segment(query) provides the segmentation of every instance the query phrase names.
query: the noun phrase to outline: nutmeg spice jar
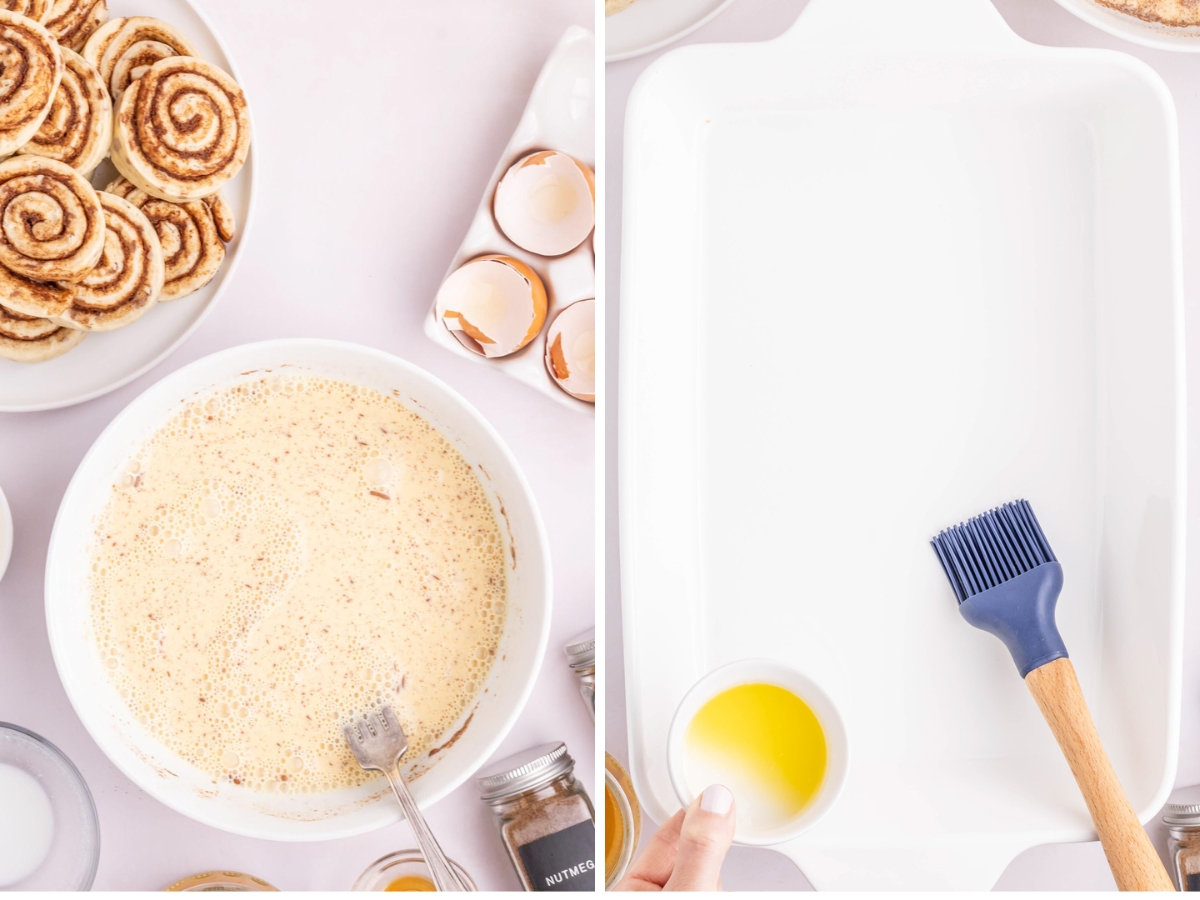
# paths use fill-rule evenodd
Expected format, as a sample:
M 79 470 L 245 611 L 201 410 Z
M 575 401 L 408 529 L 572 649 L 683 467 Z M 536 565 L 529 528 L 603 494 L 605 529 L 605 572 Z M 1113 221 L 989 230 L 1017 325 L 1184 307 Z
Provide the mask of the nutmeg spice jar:
M 482 799 L 491 806 L 510 859 L 526 891 L 595 891 L 596 883 L 594 808 L 586 792 L 573 773 L 574 763 L 564 743 L 549 743 L 513 755 L 483 770 L 477 778 Z

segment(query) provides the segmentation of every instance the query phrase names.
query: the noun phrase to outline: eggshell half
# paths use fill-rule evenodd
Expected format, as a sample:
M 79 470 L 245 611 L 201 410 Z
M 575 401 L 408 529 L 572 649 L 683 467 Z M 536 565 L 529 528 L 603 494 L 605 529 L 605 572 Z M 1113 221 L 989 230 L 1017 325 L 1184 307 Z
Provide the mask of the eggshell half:
M 489 358 L 506 356 L 523 348 L 539 333 L 545 321 L 547 309 L 547 294 L 542 280 L 528 265 L 514 258 L 500 255 L 488 255 L 471 260 L 452 272 L 439 289 L 435 306 L 436 314 L 460 342 L 472 351 Z
M 558 386 L 571 395 L 587 402 L 595 402 L 595 300 L 587 299 L 572 304 L 560 312 L 552 322 L 547 333 L 545 359 L 547 370 Z
M 595 221 L 594 177 L 589 168 L 565 153 L 554 151 L 538 151 L 524 157 L 508 169 L 495 190 L 493 210 L 497 225 L 512 242 L 523 249 L 542 256 L 558 256 L 569 252 L 584 242 L 593 230 Z

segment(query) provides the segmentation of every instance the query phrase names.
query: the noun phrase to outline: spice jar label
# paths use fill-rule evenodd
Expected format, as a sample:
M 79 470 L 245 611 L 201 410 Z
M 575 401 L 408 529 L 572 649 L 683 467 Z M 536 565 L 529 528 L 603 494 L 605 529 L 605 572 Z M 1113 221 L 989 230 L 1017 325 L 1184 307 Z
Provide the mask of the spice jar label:
M 595 831 L 594 822 L 587 820 L 521 846 L 517 849 L 523 866 L 535 891 L 595 891 Z

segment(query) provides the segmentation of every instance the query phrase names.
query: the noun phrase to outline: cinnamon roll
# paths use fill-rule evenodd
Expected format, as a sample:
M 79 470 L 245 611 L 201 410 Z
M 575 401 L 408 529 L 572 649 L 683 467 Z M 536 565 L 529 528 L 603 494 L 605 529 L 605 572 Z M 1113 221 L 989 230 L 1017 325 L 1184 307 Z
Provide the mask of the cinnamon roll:
M 50 0 L 0 0 L 0 8 L 25 16 L 43 24 L 50 10 Z
M 245 95 L 235 81 L 219 68 L 193 57 L 172 57 L 158 61 L 127 88 L 117 105 L 111 160 L 122 175 L 150 195 L 175 202 L 197 200 L 215 193 L 239 172 L 247 157 L 251 139 L 249 113 Z M 105 55 L 110 56 L 117 47 L 111 45 Z
M 63 327 L 46 319 L 17 313 L 0 306 L 0 358 L 31 363 L 49 360 L 61 355 L 79 344 L 86 336 L 86 332 Z
M 108 12 L 106 0 L 53 0 L 45 22 L 48 32 L 63 46 L 76 51 L 81 50 L 90 36 L 108 20 Z
M 105 190 L 126 199 L 145 214 L 160 239 L 165 269 L 165 281 L 159 300 L 164 301 L 182 298 L 203 287 L 215 276 L 225 258 L 225 248 L 214 212 L 207 201 L 194 201 L 178 204 L 151 197 L 125 179 L 118 179 Z M 229 211 L 222 198 L 217 195 L 216 205 Z M 228 233 L 232 238 L 232 216 L 228 214 Z
M 149 16 L 135 16 L 117 20 L 120 24 L 110 31 L 111 22 L 95 32 L 84 49 L 84 55 L 94 62 L 113 98 L 118 98 L 133 80 L 141 76 L 143 68 L 147 68 L 162 59 L 174 56 L 200 57 L 198 51 L 177 29 L 165 22 Z
M 94 31 L 88 39 L 80 52 L 83 57 L 100 71 L 106 86 L 108 79 L 104 75 L 104 70 L 101 66 L 101 62 L 104 52 L 114 39 L 117 32 L 128 19 L 124 17 L 111 18 L 99 28 Z
M 53 98 L 61 80 L 64 66 L 59 46 L 43 26 L 25 16 L 5 10 L 0 10 L 0 70 L 3 74 L 0 84 L 0 158 L 12 154 L 36 133 L 49 112 Z
M 39 281 L 73 282 L 81 280 L 95 265 L 103 251 L 105 230 L 104 213 L 95 190 L 76 170 L 56 160 L 30 155 L 19 155 L 0 163 L 0 264 L 12 272 Z
M 66 311 L 49 317 L 57 324 L 89 331 L 108 331 L 128 325 L 146 313 L 158 300 L 165 281 L 165 271 L 161 244 L 153 225 L 141 211 L 128 201 L 112 194 L 100 192 L 99 197 L 105 211 L 106 231 L 104 252 L 96 266 L 81 282 L 62 286 L 70 292 L 70 302 Z
M 52 283 L 35 281 L 16 274 L 0 266 L 0 304 L 12 312 L 29 317 L 50 319 L 65 314 L 71 305 L 71 294 L 68 288 Z
M 112 104 L 97 70 L 79 54 L 64 48 L 62 52 L 65 65 L 61 82 L 54 96 L 49 113 L 35 135 L 19 152 L 51 158 L 63 162 L 87 176 L 109 153 L 112 130 Z

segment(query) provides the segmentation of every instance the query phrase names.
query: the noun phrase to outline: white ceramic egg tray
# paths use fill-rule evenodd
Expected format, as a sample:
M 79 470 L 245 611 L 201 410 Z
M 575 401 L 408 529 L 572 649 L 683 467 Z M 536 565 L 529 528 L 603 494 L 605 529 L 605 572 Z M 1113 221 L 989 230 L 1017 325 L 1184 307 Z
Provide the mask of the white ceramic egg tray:
M 548 301 L 546 324 L 539 335 L 520 351 L 505 357 L 488 359 L 467 349 L 444 325 L 432 304 L 423 329 L 431 340 L 450 351 L 511 376 L 570 408 L 594 412 L 594 405 L 574 398 L 557 386 L 544 365 L 546 329 L 560 311 L 576 301 L 595 298 L 595 260 L 591 236 L 572 252 L 558 257 L 545 257 L 525 251 L 508 240 L 497 226 L 491 209 L 495 188 L 508 168 L 526 154 L 536 150 L 561 150 L 595 169 L 594 90 L 595 35 L 586 29 L 574 25 L 566 31 L 542 69 L 523 114 L 487 186 L 474 219 L 445 276 L 477 256 L 496 253 L 516 258 L 530 265 L 545 283 Z
M 624 642 L 632 777 L 647 813 L 659 822 L 679 807 L 667 771 L 668 724 L 684 693 L 707 671 L 738 658 L 775 658 L 809 675 L 834 698 L 846 726 L 851 757 L 842 798 L 812 830 L 781 846 L 817 888 L 988 889 L 1018 853 L 1038 843 L 1095 840 L 1086 808 L 1061 753 L 1001 641 L 964 622 L 928 539 L 940 529 L 1019 496 L 1029 499 L 1066 573 L 1057 619 L 1113 764 L 1142 822 L 1158 812 L 1175 780 L 1180 720 L 1186 495 L 1182 264 L 1177 119 L 1169 90 L 1148 65 L 1117 51 L 1042 47 L 1017 38 L 986 0 L 812 0 L 792 30 L 771 43 L 682 47 L 649 66 L 630 97 L 626 122 L 620 379 L 620 503 Z M 662 354 L 663 334 L 687 352 Z

